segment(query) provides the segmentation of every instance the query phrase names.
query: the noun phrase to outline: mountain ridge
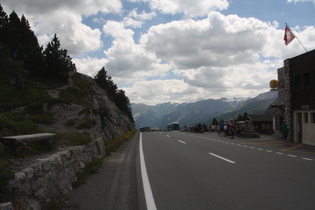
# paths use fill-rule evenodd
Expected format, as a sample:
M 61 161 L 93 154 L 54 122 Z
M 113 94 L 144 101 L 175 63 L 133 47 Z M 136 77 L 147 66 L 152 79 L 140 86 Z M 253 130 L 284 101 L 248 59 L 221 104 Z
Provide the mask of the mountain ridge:
M 229 99 L 225 98 L 215 99 L 208 99 L 190 103 L 184 103 L 180 104 L 176 103 L 173 104 L 169 102 L 158 104 L 153 106 L 142 104 L 137 104 L 133 103 L 131 104 L 133 116 L 135 121 L 136 127 L 138 129 L 142 127 L 150 127 L 154 128 L 158 127 L 164 129 L 170 122 L 178 122 L 182 125 L 186 124 L 189 125 L 193 125 L 197 123 L 205 123 L 209 124 L 214 118 L 227 120 L 234 119 L 239 115 L 241 115 L 245 112 L 252 114 L 264 114 L 271 103 L 277 99 L 277 91 L 270 91 L 268 92 L 262 93 L 253 98 L 243 98 L 245 97 L 237 98 L 236 97 Z

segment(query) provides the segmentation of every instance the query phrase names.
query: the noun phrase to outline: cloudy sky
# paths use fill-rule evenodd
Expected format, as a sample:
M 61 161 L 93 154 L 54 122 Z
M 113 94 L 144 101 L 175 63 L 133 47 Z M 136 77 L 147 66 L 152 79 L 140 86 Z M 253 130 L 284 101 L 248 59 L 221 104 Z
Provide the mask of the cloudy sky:
M 269 81 L 277 78 L 277 69 L 283 66 L 283 60 L 304 53 L 304 49 L 296 38 L 287 47 L 283 41 L 285 22 L 309 51 L 315 49 L 315 0 L 79 0 L 0 0 L 0 2 L 8 15 L 14 10 L 21 18 L 22 13 L 29 21 L 41 45 L 45 47 L 56 33 L 61 42 L 61 48 L 67 49 L 77 67 L 77 71 L 93 77 L 103 66 L 120 89 L 124 90 L 132 103 L 144 103 L 150 105 L 166 102 L 178 103 L 191 102 L 203 99 L 227 97 L 254 97 L 269 90 Z

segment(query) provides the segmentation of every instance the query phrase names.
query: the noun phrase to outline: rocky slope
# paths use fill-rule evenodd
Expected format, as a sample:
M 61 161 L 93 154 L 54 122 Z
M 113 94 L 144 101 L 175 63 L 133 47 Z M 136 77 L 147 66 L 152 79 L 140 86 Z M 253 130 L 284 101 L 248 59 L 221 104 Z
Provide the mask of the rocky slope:
M 114 102 L 107 97 L 106 91 L 97 86 L 92 78 L 81 74 L 75 73 L 90 84 L 89 92 L 82 98 L 85 101 L 90 105 L 90 110 L 79 104 L 64 102 L 57 103 L 51 106 L 45 111 L 53 113 L 55 121 L 50 125 L 42 125 L 41 127 L 45 129 L 52 129 L 55 131 L 64 133 L 71 132 L 85 132 L 89 133 L 91 137 L 96 138 L 103 137 L 101 138 L 110 139 L 116 136 L 120 136 L 134 128 L 134 126 L 130 119 L 118 109 Z M 62 89 L 49 90 L 51 96 L 58 99 L 58 95 L 57 93 L 63 91 Z M 76 86 L 73 84 L 66 88 L 72 88 Z

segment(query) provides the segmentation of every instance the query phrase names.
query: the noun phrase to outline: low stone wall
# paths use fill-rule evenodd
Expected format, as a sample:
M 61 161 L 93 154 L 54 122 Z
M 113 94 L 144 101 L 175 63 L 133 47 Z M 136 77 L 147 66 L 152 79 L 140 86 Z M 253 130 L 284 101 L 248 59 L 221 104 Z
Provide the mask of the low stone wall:
M 91 162 L 92 158 L 99 157 L 105 155 L 105 147 L 102 139 L 98 139 L 88 144 L 81 146 L 75 146 L 58 150 L 52 154 L 40 158 L 29 160 L 27 165 L 21 166 L 16 170 L 14 180 L 11 180 L 8 186 L 8 193 L 12 193 L 14 195 L 11 201 L 15 209 L 42 209 L 47 201 L 60 197 L 64 197 L 72 188 L 72 183 L 76 181 L 77 177 L 76 174 L 80 172 L 84 168 L 87 163 Z

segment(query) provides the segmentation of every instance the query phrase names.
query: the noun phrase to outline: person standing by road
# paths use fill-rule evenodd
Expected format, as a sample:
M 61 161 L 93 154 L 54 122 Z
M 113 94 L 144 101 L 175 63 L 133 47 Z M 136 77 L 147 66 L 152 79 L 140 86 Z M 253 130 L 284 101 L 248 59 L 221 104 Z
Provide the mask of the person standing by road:
M 282 130 L 284 140 L 287 140 L 288 134 L 288 127 L 285 120 L 284 120 L 281 126 L 281 132 Z
M 219 135 L 222 137 L 225 130 L 225 125 L 222 119 L 219 124 Z
M 231 135 L 231 139 L 234 139 L 234 134 L 235 126 L 233 121 L 231 119 L 230 123 Z

